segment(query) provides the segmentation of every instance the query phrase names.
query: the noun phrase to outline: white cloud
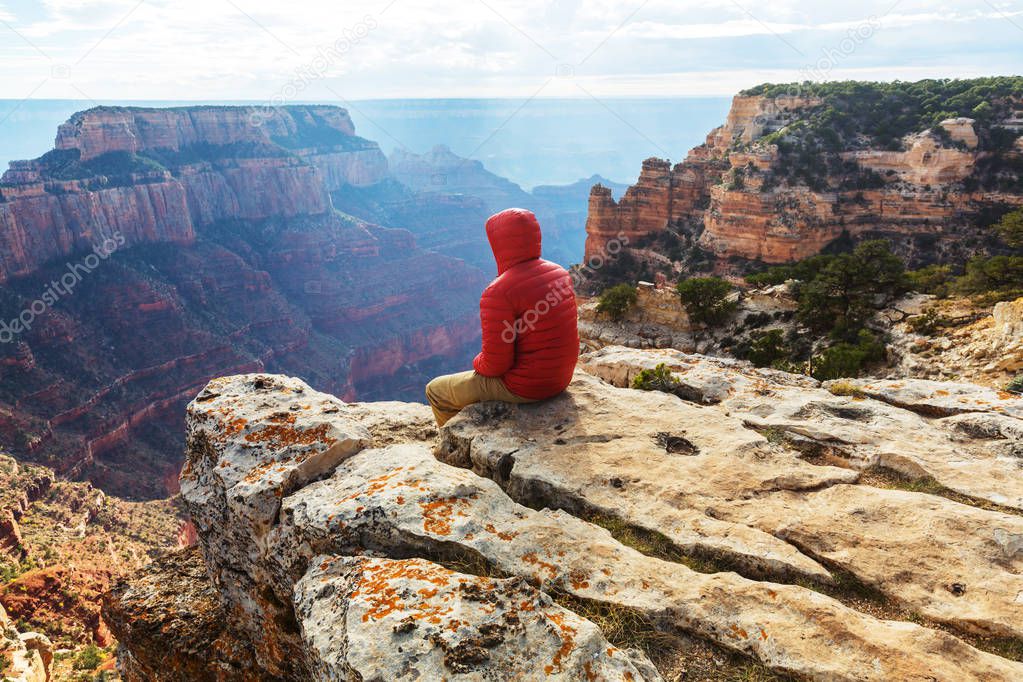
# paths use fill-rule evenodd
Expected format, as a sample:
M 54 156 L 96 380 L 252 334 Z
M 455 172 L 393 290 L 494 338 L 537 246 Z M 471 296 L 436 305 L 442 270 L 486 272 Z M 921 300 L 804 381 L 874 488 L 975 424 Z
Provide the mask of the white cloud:
M 345 41 L 358 26 L 373 25 L 302 86 L 302 98 L 367 97 L 436 96 L 529 96 L 564 65 L 573 65 L 581 86 L 599 95 L 726 94 L 751 83 L 807 77 L 804 71 L 873 16 L 880 23 L 877 32 L 827 70 L 828 79 L 845 73 L 883 79 L 974 74 L 1023 72 L 1023 53 L 1019 49 L 1023 12 L 1017 6 L 946 1 L 938 12 L 929 0 L 903 0 L 893 11 L 892 0 L 835 1 L 783 0 L 758 5 L 749 0 L 462 0 L 457 4 L 429 0 L 357 0 L 291 0 L 81 0 L 1 0 L 0 15 L 19 35 L 0 24 L 0 89 L 6 97 L 19 97 L 46 81 L 35 96 L 110 99 L 270 99 L 314 64 L 324 49 Z M 559 78 L 544 88 L 543 96 L 584 96 L 570 79 Z

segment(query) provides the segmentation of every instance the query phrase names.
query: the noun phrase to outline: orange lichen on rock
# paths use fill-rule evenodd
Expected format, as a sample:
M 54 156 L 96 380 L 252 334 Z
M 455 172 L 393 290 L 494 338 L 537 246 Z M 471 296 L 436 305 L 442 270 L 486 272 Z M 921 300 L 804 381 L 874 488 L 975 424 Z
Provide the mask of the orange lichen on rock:
M 488 532 L 495 535 L 502 540 L 509 541 L 520 535 L 518 532 L 505 532 L 496 530 L 496 529 L 492 523 L 487 523 L 485 528 Z
M 545 570 L 549 573 L 551 578 L 556 577 L 560 572 L 556 565 L 544 561 L 540 559 L 535 552 L 530 552 L 523 555 L 522 559 L 528 563 L 539 567 L 540 570 Z M 537 574 L 536 576 L 538 580 L 542 581 L 542 577 Z
M 248 423 L 246 419 L 239 417 L 229 420 L 225 425 L 223 435 L 225 439 L 242 431 Z
M 569 579 L 572 587 L 577 590 L 589 588 L 588 576 L 581 571 L 572 571 L 569 576 Z
M 323 423 L 309 429 L 297 429 L 285 424 L 273 424 L 245 435 L 245 440 L 250 443 L 264 443 L 273 448 L 284 448 L 297 445 L 303 446 L 316 444 L 333 445 L 338 440 L 327 435 L 329 424 Z
M 379 620 L 396 611 L 414 610 L 412 617 L 417 620 L 424 620 L 436 624 L 441 623 L 441 617 L 450 613 L 452 608 L 426 602 L 409 606 L 401 596 L 402 581 L 417 580 L 431 583 L 439 587 L 447 585 L 454 573 L 441 567 L 423 562 L 419 560 L 412 559 L 378 563 L 367 560 L 349 598 L 362 597 L 368 607 L 361 620 L 365 622 L 370 619 Z M 420 594 L 428 599 L 436 596 L 438 590 L 426 590 L 420 590 Z
M 426 502 L 419 502 L 423 512 L 423 527 L 425 531 L 439 535 L 449 535 L 451 531 L 451 523 L 458 506 L 464 506 L 468 504 L 468 500 L 460 497 L 448 497 Z M 459 512 L 459 516 L 464 516 L 464 512 Z
M 737 639 L 744 639 L 748 638 L 748 632 L 744 629 L 733 623 L 729 627 L 729 634 L 732 638 Z
M 555 624 L 558 628 L 562 642 L 561 646 L 555 654 L 553 658 L 551 666 L 545 666 L 545 670 L 549 675 L 553 671 L 561 672 L 563 668 L 563 664 L 565 657 L 573 650 L 575 643 L 575 637 L 577 630 L 566 623 L 564 614 L 560 613 L 547 613 L 547 618 Z

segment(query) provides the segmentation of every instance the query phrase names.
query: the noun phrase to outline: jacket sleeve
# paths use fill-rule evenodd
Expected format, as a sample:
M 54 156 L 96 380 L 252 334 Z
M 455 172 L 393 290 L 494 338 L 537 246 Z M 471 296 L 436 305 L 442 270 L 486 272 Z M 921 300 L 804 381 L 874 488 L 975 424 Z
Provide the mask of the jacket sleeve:
M 502 377 L 512 366 L 515 358 L 516 322 L 514 310 L 505 296 L 489 288 L 484 291 L 480 301 L 480 313 L 482 333 L 482 348 L 472 364 L 476 372 L 484 376 L 493 377 Z

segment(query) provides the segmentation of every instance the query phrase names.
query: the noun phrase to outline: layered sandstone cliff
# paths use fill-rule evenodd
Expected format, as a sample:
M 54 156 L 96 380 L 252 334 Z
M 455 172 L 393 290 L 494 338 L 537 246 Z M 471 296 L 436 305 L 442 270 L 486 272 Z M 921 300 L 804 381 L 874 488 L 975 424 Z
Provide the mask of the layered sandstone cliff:
M 356 137 L 347 111 L 331 106 L 300 106 L 268 110 L 251 107 L 203 107 L 168 109 L 98 108 L 77 114 L 59 129 L 56 149 L 33 161 L 14 163 L 0 186 L 0 321 L 0 435 L 15 454 L 46 462 L 63 473 L 83 476 L 128 495 L 159 495 L 176 488 L 181 406 L 215 373 L 275 369 L 301 375 L 320 387 L 345 395 L 420 396 L 424 373 L 463 366 L 471 357 L 478 334 L 477 296 L 485 281 L 482 273 L 461 261 L 420 250 L 412 234 L 342 214 L 341 190 L 385 181 L 387 162 L 375 143 Z
M 197 228 L 225 219 L 255 220 L 323 213 L 330 210 L 329 192 L 349 183 L 360 185 L 376 183 L 388 174 L 386 160 L 375 143 L 357 137 L 347 112 L 334 106 L 275 108 L 270 116 L 257 107 L 205 107 L 166 109 L 103 107 L 81 112 L 59 127 L 54 151 L 34 161 L 15 162 L 0 180 L 0 281 L 30 273 L 48 261 L 86 249 L 119 232 L 128 245 L 159 242 L 189 244 L 195 241 Z
M 972 385 L 918 381 L 822 385 L 809 378 L 698 355 L 609 347 L 585 356 L 566 394 L 536 405 L 483 404 L 471 407 L 437 433 L 427 407 L 400 403 L 346 404 L 295 379 L 264 374 L 227 377 L 210 382 L 188 407 L 188 453 L 181 490 L 197 529 L 201 553 L 171 556 L 115 588 L 105 611 L 121 644 L 119 659 L 124 680 L 488 679 L 676 680 L 771 679 L 772 672 L 815 680 L 1017 680 L 1023 664 L 1011 657 L 1023 632 L 1018 618 L 1023 496 L 1016 465 L 1023 434 L 1023 399 Z M 662 364 L 683 388 L 675 395 L 624 389 L 640 371 Z M 183 616 L 179 604 L 195 604 L 193 618 Z
M 869 117 L 833 97 L 765 94 L 736 95 L 726 122 L 674 167 L 658 158 L 645 161 L 638 182 L 616 203 L 602 187 L 593 187 L 587 229 L 586 260 L 606 258 L 609 245 L 618 237 L 656 239 L 660 234 L 715 257 L 718 270 L 734 269 L 738 262 L 784 263 L 812 256 L 840 237 L 887 236 L 913 265 L 941 260 L 959 262 L 988 246 L 984 230 L 992 212 L 1023 204 L 1023 155 L 1004 140 L 1021 132 L 1016 118 L 1023 102 L 1009 96 L 994 100 L 995 120 L 960 117 L 944 120 L 931 129 L 914 130 L 885 147 L 847 122 L 856 116 L 864 117 L 861 128 L 872 131 Z M 692 271 L 694 266 L 676 259 L 675 271 Z

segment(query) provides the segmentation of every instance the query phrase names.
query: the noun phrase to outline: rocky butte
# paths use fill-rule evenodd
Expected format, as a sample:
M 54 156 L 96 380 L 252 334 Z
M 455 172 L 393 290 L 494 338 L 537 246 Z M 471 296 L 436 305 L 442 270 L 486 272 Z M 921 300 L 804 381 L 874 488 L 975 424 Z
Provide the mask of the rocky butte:
M 375 143 L 357 136 L 346 110 L 330 106 L 293 106 L 267 110 L 253 107 L 197 107 L 162 109 L 100 107 L 76 114 L 58 129 L 55 148 L 36 160 L 13 162 L 0 183 L 0 318 L 6 325 L 21 317 L 23 330 L 4 333 L 0 347 L 0 437 L 15 456 L 47 463 L 66 475 L 87 476 L 111 491 L 150 497 L 174 490 L 180 462 L 180 410 L 210 378 L 227 372 L 283 371 L 343 396 L 419 395 L 424 375 L 465 363 L 478 336 L 477 296 L 485 281 L 483 273 L 459 260 L 419 249 L 412 233 L 345 213 L 345 191 L 374 187 L 389 180 L 388 162 Z
M 574 381 L 564 395 L 536 405 L 479 404 L 437 431 L 425 405 L 399 403 L 347 403 L 280 374 L 243 374 L 212 380 L 187 407 L 187 459 L 181 474 L 181 492 L 198 534 L 198 548 L 166 556 L 115 587 L 105 600 L 104 615 L 120 643 L 118 662 L 124 680 L 669 680 L 774 679 L 985 682 L 1022 680 L 1020 598 L 1023 593 L 1023 398 L 966 383 L 865 380 L 821 384 L 806 377 L 673 350 L 639 350 L 610 346 L 582 356 Z M 638 372 L 663 363 L 685 390 L 676 395 L 625 388 Z
M 815 83 L 759 86 L 735 96 L 725 124 L 715 130 L 678 165 L 659 159 L 645 160 L 637 183 L 618 201 L 600 184 L 591 190 L 587 227 L 586 260 L 608 256 L 608 241 L 625 237 L 632 255 L 652 269 L 664 272 L 743 271 L 751 264 L 793 262 L 815 254 L 841 239 L 888 237 L 911 267 L 934 262 L 961 262 L 974 253 L 993 248 L 985 228 L 1010 207 L 1023 205 L 1023 78 L 993 78 L 968 81 L 924 81 L 917 83 Z

